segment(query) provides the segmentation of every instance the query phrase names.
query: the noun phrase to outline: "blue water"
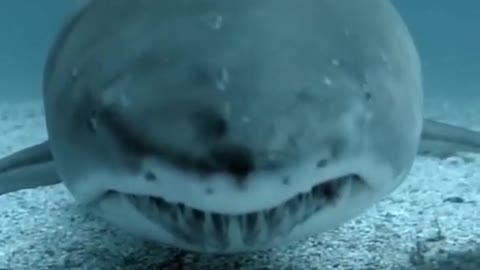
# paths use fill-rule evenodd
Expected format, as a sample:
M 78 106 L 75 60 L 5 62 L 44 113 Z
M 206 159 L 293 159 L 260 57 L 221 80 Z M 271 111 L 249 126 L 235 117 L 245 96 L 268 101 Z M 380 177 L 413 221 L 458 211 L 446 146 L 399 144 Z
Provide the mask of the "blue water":
M 39 98 L 41 95 L 41 86 L 44 63 L 50 47 L 56 35 L 70 14 L 74 11 L 75 3 L 71 0 L 2 0 L 0 10 L 0 99 L 24 99 Z
M 448 97 L 454 97 L 475 96 L 480 102 L 480 2 L 475 0 L 463 0 L 459 1 L 445 0 L 393 0 L 407 24 L 416 42 L 423 64 L 426 96 L 440 95 Z
M 411 31 L 414 37 L 422 59 L 427 97 L 435 95 L 450 96 L 474 96 L 480 100 L 480 30 L 479 1 L 475 0 L 454 1 L 450 0 L 394 0 Z M 0 40 L 0 99 L 37 98 L 41 96 L 41 80 L 45 58 L 56 34 L 66 19 L 75 9 L 76 1 L 70 0 L 2 0 L 2 6 L 0 10 L 0 32 L 2 36 Z

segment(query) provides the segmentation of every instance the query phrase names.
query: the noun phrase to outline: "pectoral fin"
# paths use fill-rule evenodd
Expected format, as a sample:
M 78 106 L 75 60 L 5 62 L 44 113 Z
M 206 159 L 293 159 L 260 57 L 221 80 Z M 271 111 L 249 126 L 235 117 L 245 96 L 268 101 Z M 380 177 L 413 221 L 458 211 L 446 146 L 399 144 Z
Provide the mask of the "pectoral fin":
M 465 152 L 480 153 L 480 132 L 468 129 L 463 127 L 445 123 L 429 119 L 425 119 L 424 121 L 419 150 L 419 154 L 422 155 L 434 156 L 442 158 L 455 155 L 461 152 Z
M 27 189 L 56 184 L 61 182 L 61 181 L 55 169 L 53 157 L 50 151 L 48 141 L 46 141 L 16 152 L 10 155 L 0 159 L 0 195 L 11 192 L 23 189 Z

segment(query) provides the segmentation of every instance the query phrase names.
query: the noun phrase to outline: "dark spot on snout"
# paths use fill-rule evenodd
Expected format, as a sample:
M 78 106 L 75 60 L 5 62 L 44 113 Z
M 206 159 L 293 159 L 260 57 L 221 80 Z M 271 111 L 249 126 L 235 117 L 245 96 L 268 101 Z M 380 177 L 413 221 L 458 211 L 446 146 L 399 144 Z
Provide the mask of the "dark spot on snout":
M 240 145 L 232 144 L 223 144 L 214 147 L 211 149 L 210 154 L 211 157 L 217 165 L 220 170 L 231 174 L 236 177 L 240 179 L 244 179 L 250 173 L 254 170 L 254 159 L 250 150 L 246 147 Z
M 148 172 L 145 172 L 144 176 L 147 181 L 156 181 L 157 179 L 157 177 L 155 173 L 151 171 L 146 171 Z
M 372 98 L 372 93 L 370 91 L 366 91 L 364 95 L 365 96 L 365 100 L 368 101 L 370 101 Z
M 205 191 L 207 195 L 211 195 L 214 194 L 214 189 L 209 187 L 209 189 L 208 187 Z
M 323 168 L 327 166 L 328 164 L 328 159 L 326 158 L 319 160 L 316 165 L 318 169 L 319 168 Z
M 192 114 L 192 123 L 195 127 L 197 134 L 199 140 L 211 140 L 220 139 L 226 135 L 228 131 L 228 126 L 227 122 L 223 116 L 219 113 L 212 109 L 203 109 L 197 111 Z
M 314 102 L 316 98 L 315 96 L 309 88 L 303 88 L 298 92 L 296 94 L 296 100 L 302 104 L 308 103 L 306 104 L 312 103 Z

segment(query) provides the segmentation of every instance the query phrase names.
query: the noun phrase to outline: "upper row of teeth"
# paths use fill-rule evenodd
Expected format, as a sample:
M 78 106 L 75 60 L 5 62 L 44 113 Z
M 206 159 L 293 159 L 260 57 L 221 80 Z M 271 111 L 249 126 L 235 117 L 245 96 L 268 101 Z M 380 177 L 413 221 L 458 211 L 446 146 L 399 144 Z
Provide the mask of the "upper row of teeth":
M 184 241 L 206 244 L 227 245 L 238 240 L 247 245 L 268 241 L 272 236 L 285 235 L 297 224 L 302 222 L 325 205 L 330 203 L 324 189 L 331 189 L 334 196 L 338 196 L 339 188 L 348 180 L 353 180 L 352 176 L 346 176 L 313 187 L 310 192 L 300 194 L 276 207 L 256 212 L 237 215 L 220 214 L 199 210 L 180 204 L 168 203 L 160 198 L 135 196 L 135 204 L 148 214 L 152 219 L 156 219 L 179 237 L 185 237 Z M 199 239 L 190 239 L 193 237 Z

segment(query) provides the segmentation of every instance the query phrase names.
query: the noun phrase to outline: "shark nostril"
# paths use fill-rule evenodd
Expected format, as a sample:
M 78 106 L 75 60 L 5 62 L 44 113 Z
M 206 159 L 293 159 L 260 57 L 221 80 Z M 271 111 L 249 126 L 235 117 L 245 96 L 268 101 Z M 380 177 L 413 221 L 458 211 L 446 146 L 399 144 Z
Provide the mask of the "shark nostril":
M 251 151 L 247 148 L 243 146 L 232 144 L 228 144 L 224 145 L 220 145 L 213 148 L 210 152 L 211 157 L 215 162 L 220 169 L 229 173 L 236 177 L 241 178 L 245 178 L 248 174 L 254 170 L 254 160 Z

